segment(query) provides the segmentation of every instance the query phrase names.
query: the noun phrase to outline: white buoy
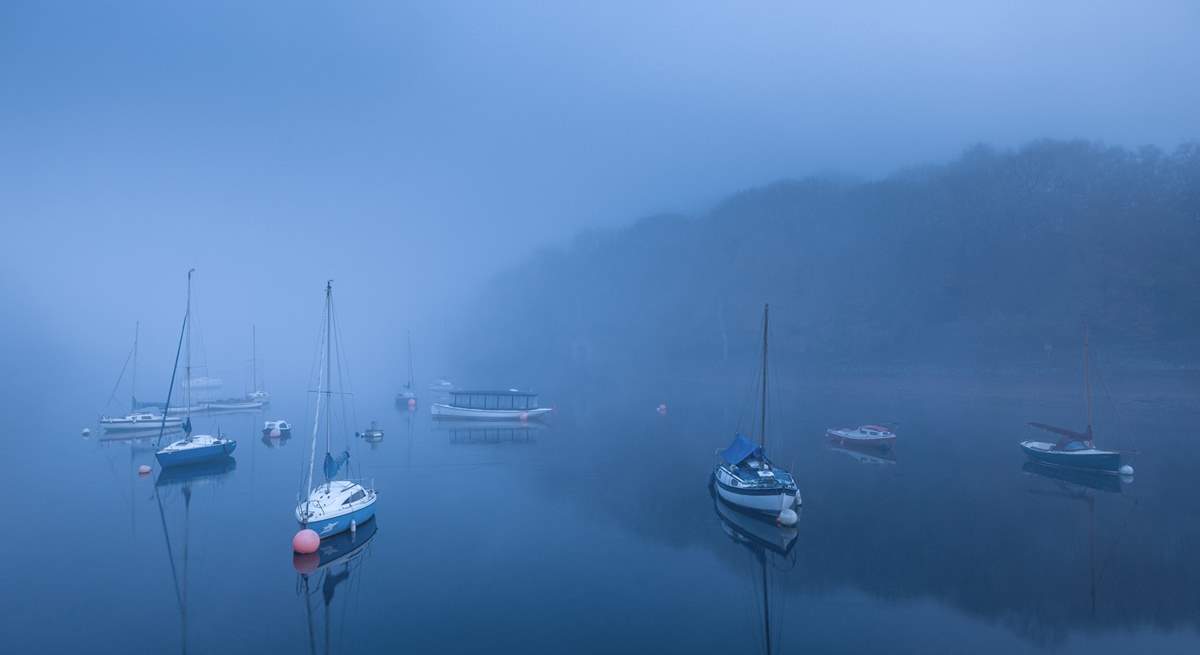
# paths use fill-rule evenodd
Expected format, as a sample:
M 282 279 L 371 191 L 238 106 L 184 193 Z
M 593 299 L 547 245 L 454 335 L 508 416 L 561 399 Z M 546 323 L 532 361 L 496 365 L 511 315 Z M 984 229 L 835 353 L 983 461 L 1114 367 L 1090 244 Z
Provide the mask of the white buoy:
M 784 526 L 794 526 L 798 520 L 798 515 L 793 509 L 783 509 L 777 518 L 778 523 Z
M 137 471 L 139 475 L 148 475 L 151 471 L 151 467 L 145 464 L 139 466 Z
M 1134 468 L 1130 465 L 1127 464 L 1120 467 L 1119 472 L 1122 476 L 1132 476 L 1134 473 Z
M 91 432 L 90 428 L 83 428 L 81 432 L 82 436 L 88 436 L 92 433 Z

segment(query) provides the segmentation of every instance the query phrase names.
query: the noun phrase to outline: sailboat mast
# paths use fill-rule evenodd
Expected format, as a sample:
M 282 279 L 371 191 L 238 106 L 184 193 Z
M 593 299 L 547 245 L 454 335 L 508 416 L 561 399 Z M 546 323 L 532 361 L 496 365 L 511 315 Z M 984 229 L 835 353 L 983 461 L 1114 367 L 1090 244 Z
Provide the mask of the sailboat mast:
M 187 289 L 187 307 L 185 315 L 185 339 L 186 343 L 185 364 L 185 378 L 184 382 L 185 394 L 185 410 L 187 418 L 190 419 L 190 415 L 192 402 L 191 393 L 191 389 L 193 381 L 192 377 L 191 356 L 191 323 L 190 319 L 191 299 L 192 275 L 195 269 L 193 268 L 188 270 Z
M 326 378 L 326 389 L 327 401 L 331 404 L 331 399 L 328 397 L 331 392 L 331 378 L 332 366 L 331 353 L 333 336 L 332 331 L 332 295 L 331 280 L 327 281 L 326 298 L 326 368 L 325 372 Z M 327 415 L 326 423 L 327 427 L 326 432 L 326 453 L 331 452 L 332 413 L 330 404 L 329 411 Z
M 256 352 L 256 326 L 252 324 L 252 392 L 257 392 L 258 390 L 256 370 L 257 359 Z
M 131 388 L 131 411 L 136 411 L 136 386 L 138 362 L 138 353 L 140 326 L 140 321 L 135 323 L 135 340 L 133 350 L 133 370 Z
M 407 333 L 408 349 L 408 362 L 409 366 L 408 387 L 411 391 L 414 381 L 412 347 L 411 333 L 410 329 Z
M 1085 324 L 1084 334 L 1083 355 L 1083 368 L 1085 387 L 1085 391 L 1087 410 L 1087 427 L 1086 431 L 1089 441 L 1092 439 L 1093 425 L 1092 395 L 1090 382 L 1089 361 L 1089 330 Z
M 764 304 L 763 332 L 762 365 L 762 395 L 760 423 L 761 427 L 760 446 L 765 450 L 767 427 L 767 409 L 768 359 L 768 334 L 769 312 L 769 304 Z

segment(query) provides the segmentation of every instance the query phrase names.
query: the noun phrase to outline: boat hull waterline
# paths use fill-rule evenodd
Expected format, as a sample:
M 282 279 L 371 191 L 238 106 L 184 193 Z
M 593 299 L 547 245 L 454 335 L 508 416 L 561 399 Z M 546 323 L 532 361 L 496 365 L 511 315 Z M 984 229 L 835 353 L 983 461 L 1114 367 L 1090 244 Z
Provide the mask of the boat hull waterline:
M 1081 470 L 1102 472 L 1113 474 L 1119 474 L 1121 467 L 1121 456 L 1119 452 L 1102 450 L 1091 448 L 1070 451 L 1054 450 L 1054 444 L 1034 441 L 1023 441 L 1020 446 L 1030 460 L 1047 465 Z
M 431 413 L 436 418 L 444 417 L 448 418 L 486 420 L 508 420 L 506 421 L 537 419 L 550 413 L 552 408 L 539 408 L 512 410 L 506 409 L 476 409 L 460 407 L 439 403 L 431 404 Z
M 800 493 L 782 487 L 752 488 L 742 488 L 735 485 L 733 476 L 723 467 L 718 467 L 714 477 L 718 494 L 722 500 L 744 509 L 772 515 L 777 515 L 785 509 L 790 509 L 801 504 Z
M 166 449 L 156 452 L 156 459 L 162 467 L 187 465 L 216 460 L 231 455 L 236 448 L 236 441 L 230 440 L 224 440 L 210 444 L 183 449 L 171 450 Z

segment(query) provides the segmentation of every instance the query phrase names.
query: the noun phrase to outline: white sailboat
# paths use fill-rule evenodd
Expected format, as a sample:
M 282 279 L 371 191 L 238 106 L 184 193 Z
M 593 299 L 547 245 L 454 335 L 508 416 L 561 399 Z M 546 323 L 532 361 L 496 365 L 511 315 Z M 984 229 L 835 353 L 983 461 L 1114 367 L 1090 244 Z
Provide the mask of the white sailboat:
M 335 456 L 332 452 L 332 436 L 333 426 L 331 401 L 333 384 L 332 373 L 334 367 L 331 361 L 335 353 L 336 327 L 333 313 L 332 284 L 330 279 L 325 290 L 325 319 L 321 339 L 324 346 L 318 371 L 318 385 L 308 472 L 302 488 L 303 492 L 294 512 L 295 517 L 302 528 L 312 529 L 323 539 L 353 528 L 373 518 L 377 496 L 374 489 L 347 479 L 338 479 L 338 474 L 351 458 L 347 448 Z M 316 484 L 314 479 L 317 441 L 321 431 L 322 405 L 325 409 L 325 453 L 323 464 L 324 481 Z M 339 355 L 339 385 L 341 381 L 340 353 Z

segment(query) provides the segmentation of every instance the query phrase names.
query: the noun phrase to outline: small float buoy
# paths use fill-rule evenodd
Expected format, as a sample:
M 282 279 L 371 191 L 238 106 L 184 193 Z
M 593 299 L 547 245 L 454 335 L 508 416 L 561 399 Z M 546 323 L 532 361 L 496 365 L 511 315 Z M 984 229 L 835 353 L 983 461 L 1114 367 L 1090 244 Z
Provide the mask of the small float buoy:
M 139 475 L 143 476 L 148 475 L 151 471 L 151 466 L 144 464 L 138 467 L 137 471 Z
M 656 409 L 657 413 L 661 415 L 667 415 L 667 407 L 666 403 L 660 403 Z
M 276 427 L 271 430 L 269 434 L 269 437 L 273 438 L 277 438 L 281 436 L 281 430 Z
M 792 526 L 796 524 L 798 520 L 798 515 L 793 509 L 783 509 L 777 518 L 778 523 L 784 526 Z
M 90 436 L 91 432 L 90 428 L 86 427 L 82 429 L 81 434 L 85 437 Z
M 410 398 L 407 402 L 408 408 L 411 410 L 416 408 L 417 404 L 416 399 L 414 398 Z
M 1119 472 L 1122 476 L 1132 476 L 1134 473 L 1134 468 L 1130 465 L 1127 464 L 1120 467 Z
M 320 547 L 320 537 L 316 532 L 310 529 L 303 529 L 296 533 L 292 540 L 293 550 L 298 553 L 303 554 L 307 554 L 315 552 Z

